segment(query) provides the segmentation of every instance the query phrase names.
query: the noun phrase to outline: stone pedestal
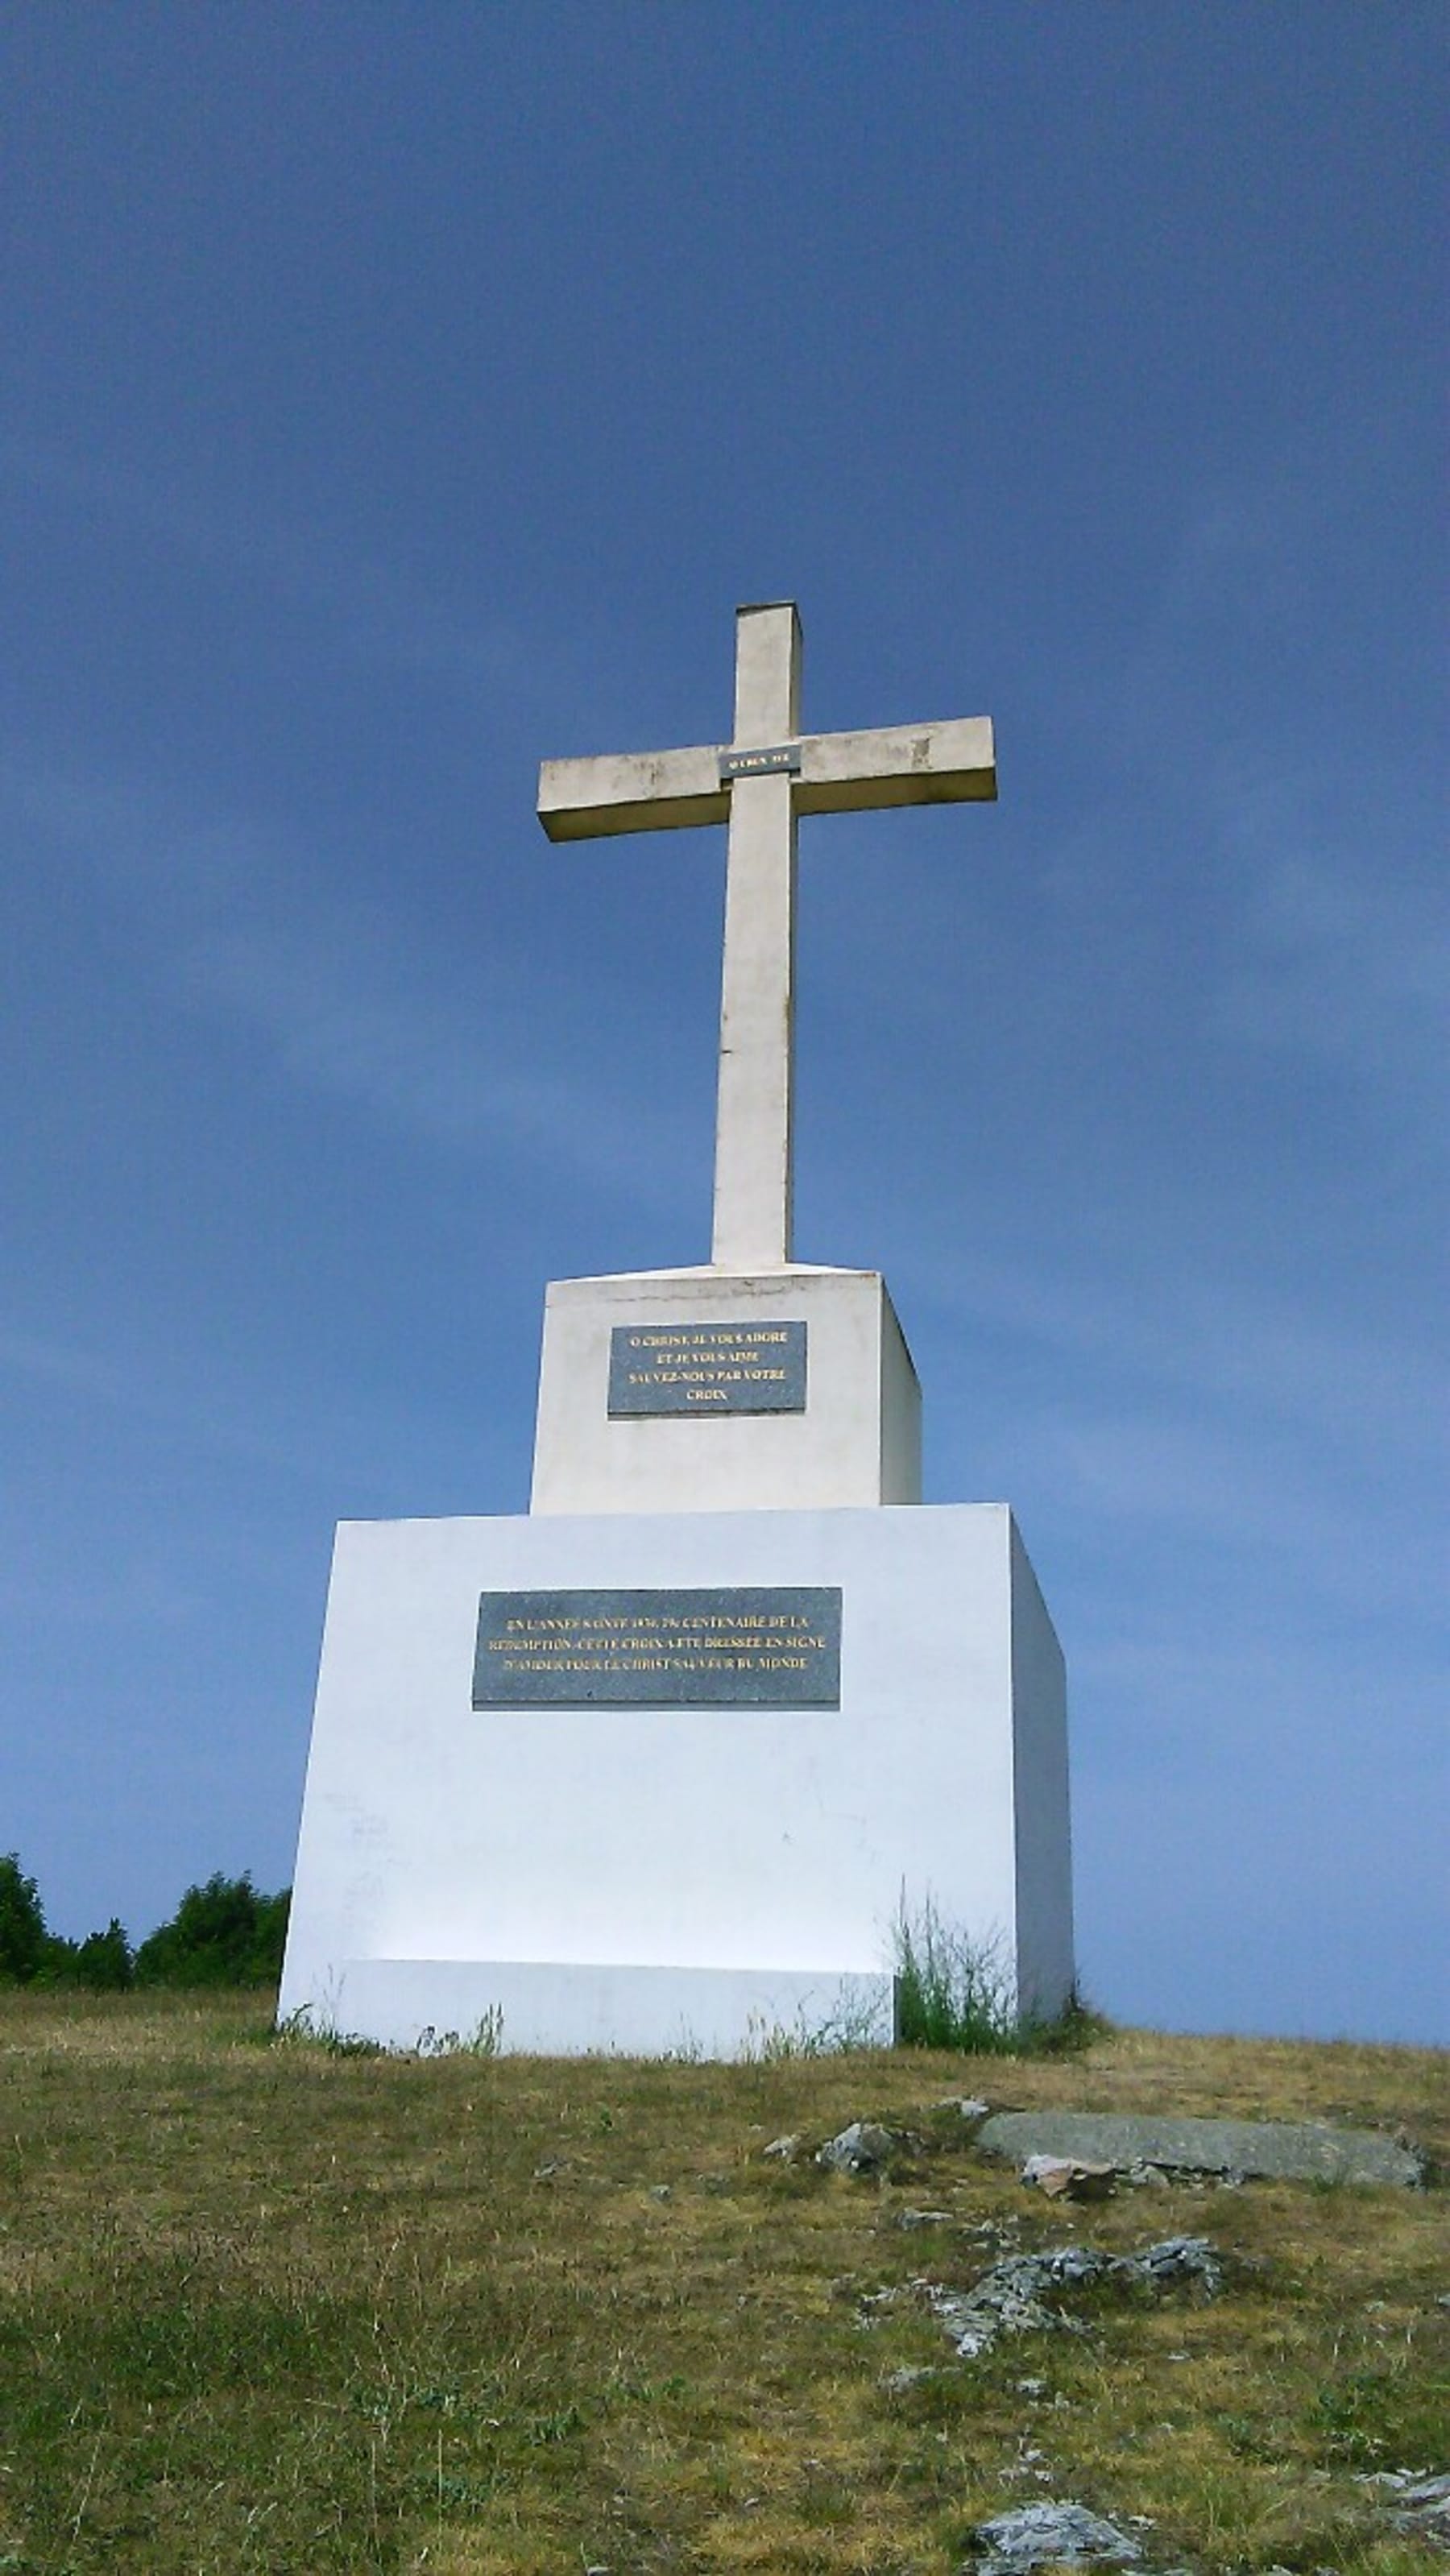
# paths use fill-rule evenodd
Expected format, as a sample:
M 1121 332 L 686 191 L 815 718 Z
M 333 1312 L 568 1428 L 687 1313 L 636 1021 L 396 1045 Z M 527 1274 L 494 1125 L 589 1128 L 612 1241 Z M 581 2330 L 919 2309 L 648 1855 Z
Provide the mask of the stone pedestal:
M 407 2047 L 428 2027 L 466 2033 L 497 2014 L 506 2049 L 731 2055 L 847 2018 L 890 2035 L 893 1918 L 925 1902 L 999 1954 L 1025 2008 L 1055 2010 L 1073 1982 L 1063 1660 L 1010 1513 L 1004 1506 L 876 1507 L 592 1514 L 342 1525 L 333 1568 L 281 2009 Z M 768 1597 L 840 1595 L 838 1705 L 703 1704 L 683 1678 L 676 1704 L 473 1705 L 481 1594 L 628 1600 L 646 1592 L 744 1599 L 752 1586 Z
M 741 1277 L 710 1267 L 559 1281 L 547 1289 L 531 1504 L 532 1513 L 701 1512 L 749 1509 L 800 1510 L 920 1502 L 921 1406 L 917 1376 L 884 1282 L 877 1272 L 794 1265 Z

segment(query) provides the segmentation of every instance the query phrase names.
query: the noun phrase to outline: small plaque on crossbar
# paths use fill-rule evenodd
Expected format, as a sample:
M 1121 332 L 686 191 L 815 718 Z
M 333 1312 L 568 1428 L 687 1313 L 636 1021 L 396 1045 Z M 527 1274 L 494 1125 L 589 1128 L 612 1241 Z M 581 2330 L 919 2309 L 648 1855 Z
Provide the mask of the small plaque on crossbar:
M 799 775 L 802 767 L 802 752 L 800 743 L 789 743 L 784 745 L 738 750 L 723 750 L 719 755 L 719 776 L 722 784 L 749 777 L 778 774 Z

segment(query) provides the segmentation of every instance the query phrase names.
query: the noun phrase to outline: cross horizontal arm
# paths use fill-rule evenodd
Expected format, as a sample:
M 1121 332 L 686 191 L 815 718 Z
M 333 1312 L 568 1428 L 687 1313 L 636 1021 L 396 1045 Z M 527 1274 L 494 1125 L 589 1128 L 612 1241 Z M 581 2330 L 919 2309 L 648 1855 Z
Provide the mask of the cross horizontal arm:
M 544 762 L 539 775 L 538 812 L 546 834 L 553 842 L 655 829 L 727 822 L 729 815 L 729 788 L 721 783 L 718 747 L 703 746 L 651 754 L 611 755 Z
M 989 718 L 964 718 L 920 725 L 801 737 L 799 768 L 793 778 L 793 804 L 798 813 L 862 810 L 995 798 L 997 787 L 992 724 Z M 652 754 L 613 755 L 545 762 L 540 771 L 538 810 L 546 835 L 555 842 L 645 830 L 726 822 L 730 808 L 730 786 L 721 779 L 721 763 L 732 747 L 707 745 Z
M 993 730 L 990 718 L 978 717 L 907 726 L 803 737 L 793 802 L 798 813 L 878 809 L 943 802 L 995 799 L 997 791 Z

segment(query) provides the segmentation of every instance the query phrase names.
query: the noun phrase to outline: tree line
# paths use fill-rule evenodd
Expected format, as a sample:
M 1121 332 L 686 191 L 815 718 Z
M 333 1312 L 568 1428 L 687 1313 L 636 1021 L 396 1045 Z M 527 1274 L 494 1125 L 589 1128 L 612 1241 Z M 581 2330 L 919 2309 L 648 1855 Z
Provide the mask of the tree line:
M 220 1873 L 185 1891 L 175 1915 L 134 1948 L 119 1918 L 78 1942 L 48 1931 L 36 1882 L 24 1873 L 17 1853 L 0 1858 L 0 1984 L 124 1992 L 134 1987 L 265 1987 L 279 1982 L 291 1890 L 268 1896 L 254 1887 L 249 1873 L 231 1880 Z

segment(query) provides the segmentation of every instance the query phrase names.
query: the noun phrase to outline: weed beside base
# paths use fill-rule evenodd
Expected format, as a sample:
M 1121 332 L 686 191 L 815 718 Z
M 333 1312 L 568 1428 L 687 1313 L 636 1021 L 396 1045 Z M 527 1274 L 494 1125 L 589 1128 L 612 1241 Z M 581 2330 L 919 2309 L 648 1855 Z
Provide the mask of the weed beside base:
M 1074 1993 L 1060 2012 L 1050 2018 L 1021 2011 L 1005 1943 L 999 1938 L 974 1936 L 963 1927 L 947 1922 L 929 1899 L 913 1916 L 903 1902 L 893 1927 L 896 2041 L 899 2046 L 986 2055 L 1062 2054 L 1106 2035 L 1109 2026 Z

